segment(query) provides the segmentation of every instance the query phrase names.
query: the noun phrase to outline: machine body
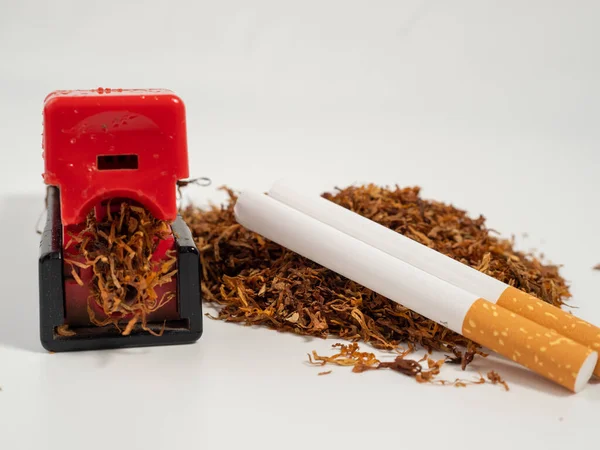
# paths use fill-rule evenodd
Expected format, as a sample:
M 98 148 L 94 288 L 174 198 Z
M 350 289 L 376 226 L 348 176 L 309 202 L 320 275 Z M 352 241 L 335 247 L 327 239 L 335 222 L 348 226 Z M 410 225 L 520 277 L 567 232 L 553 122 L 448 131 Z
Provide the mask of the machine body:
M 168 90 L 129 90 L 100 88 L 87 91 L 56 91 L 47 96 L 44 106 L 43 150 L 45 170 L 43 176 L 48 188 L 46 226 L 42 236 L 39 265 L 40 287 L 40 327 L 42 343 L 47 350 L 58 351 L 170 344 L 195 342 L 202 334 L 202 322 L 199 257 L 189 229 L 177 213 L 176 181 L 189 177 L 188 167 L 185 108 L 181 99 Z M 164 330 L 159 337 L 138 329 L 124 337 L 115 326 L 96 326 L 90 322 L 88 311 L 93 274 L 91 268 L 77 268 L 77 279 L 72 275 L 73 265 L 67 266 L 65 260 L 80 258 L 70 240 L 83 230 L 87 216 L 93 211 L 97 218 L 115 210 L 122 201 L 143 207 L 156 218 L 171 224 L 170 236 L 157 243 L 151 262 L 158 264 L 172 251 L 177 255 L 177 279 L 160 287 L 161 292 L 176 292 L 176 298 L 148 316 L 148 326 Z M 59 326 L 67 326 L 75 333 L 69 336 L 57 332 Z M 94 314 L 101 317 L 104 313 L 96 307 Z

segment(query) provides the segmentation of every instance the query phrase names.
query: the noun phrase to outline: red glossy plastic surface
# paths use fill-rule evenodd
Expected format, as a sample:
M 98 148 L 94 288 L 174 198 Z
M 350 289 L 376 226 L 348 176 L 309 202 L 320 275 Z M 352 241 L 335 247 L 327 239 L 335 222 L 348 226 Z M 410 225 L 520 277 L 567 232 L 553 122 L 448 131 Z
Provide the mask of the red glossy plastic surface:
M 47 185 L 57 186 L 60 191 L 62 223 L 66 226 L 84 222 L 86 216 L 98 203 L 113 198 L 128 198 L 143 205 L 157 218 L 169 221 L 175 220 L 177 214 L 176 197 L 176 182 L 189 176 L 187 149 L 185 110 L 182 100 L 170 91 L 157 89 L 143 90 L 100 89 L 85 91 L 57 91 L 50 94 L 45 101 L 43 117 L 44 123 L 43 143 L 45 167 L 44 179 Z

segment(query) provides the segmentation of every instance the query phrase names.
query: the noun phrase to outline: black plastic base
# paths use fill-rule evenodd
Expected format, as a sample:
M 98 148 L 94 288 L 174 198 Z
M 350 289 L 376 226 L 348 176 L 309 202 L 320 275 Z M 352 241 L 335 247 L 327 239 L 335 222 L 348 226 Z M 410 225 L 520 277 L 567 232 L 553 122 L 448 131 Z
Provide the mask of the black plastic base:
M 177 281 L 177 298 L 180 320 L 168 323 L 162 336 L 154 336 L 144 331 L 134 331 L 131 335 L 122 336 L 112 327 L 91 327 L 85 331 L 79 332 L 74 336 L 66 337 L 56 334 L 56 328 L 65 322 L 65 309 L 62 242 L 62 225 L 60 215 L 59 190 L 51 186 L 48 190 L 47 203 L 48 215 L 40 246 L 39 271 L 40 305 L 40 335 L 43 348 L 55 352 L 179 344 L 193 343 L 201 337 L 203 331 L 200 279 L 200 262 L 198 252 L 189 229 L 180 216 L 171 226 L 176 240 L 178 266 Z

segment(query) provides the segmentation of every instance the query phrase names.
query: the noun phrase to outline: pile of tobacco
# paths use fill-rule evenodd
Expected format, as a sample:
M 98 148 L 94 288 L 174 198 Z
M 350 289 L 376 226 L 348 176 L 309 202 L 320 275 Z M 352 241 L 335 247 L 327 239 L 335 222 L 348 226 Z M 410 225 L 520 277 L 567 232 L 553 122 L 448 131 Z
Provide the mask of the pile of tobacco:
M 204 210 L 191 206 L 182 212 L 196 240 L 202 263 L 202 289 L 204 301 L 219 305 L 218 318 L 226 321 L 265 326 L 278 330 L 319 337 L 333 336 L 347 340 L 368 342 L 376 348 L 394 350 L 404 343 L 413 348 L 417 346 L 452 353 L 451 361 L 466 366 L 480 350 L 476 344 L 436 323 L 290 251 L 247 230 L 235 221 L 233 210 L 237 195 L 231 190 L 224 188 L 229 194 L 229 204 Z M 564 279 L 560 277 L 557 266 L 544 264 L 531 255 L 516 251 L 512 241 L 501 238 L 485 226 L 485 217 L 470 218 L 466 212 L 446 204 L 420 198 L 420 188 L 384 188 L 372 185 L 341 189 L 322 195 L 327 199 L 385 226 L 556 306 L 561 306 L 570 294 Z M 421 371 L 407 362 L 405 370 L 415 375 Z M 498 382 L 497 373 L 488 378 Z

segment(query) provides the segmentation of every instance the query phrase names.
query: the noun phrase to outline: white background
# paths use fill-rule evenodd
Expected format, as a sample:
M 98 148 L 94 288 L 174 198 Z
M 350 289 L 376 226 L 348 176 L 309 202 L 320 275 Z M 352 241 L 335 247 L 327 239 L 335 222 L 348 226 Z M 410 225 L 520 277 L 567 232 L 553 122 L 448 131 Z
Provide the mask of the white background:
M 506 377 L 512 389 L 507 393 L 497 386 L 476 386 L 463 389 L 423 386 L 392 372 L 353 373 L 340 367 L 324 378 L 305 364 L 305 354 L 315 348 L 324 353 L 332 343 L 206 320 L 204 337 L 193 346 L 47 355 L 38 343 L 36 221 L 43 206 L 42 164 L 40 144 L 42 100 L 53 89 L 104 87 L 166 87 L 174 90 L 187 102 L 191 173 L 212 178 L 214 187 L 189 191 L 196 202 L 221 201 L 216 185 L 267 190 L 272 180 L 289 175 L 305 177 L 307 190 L 320 191 L 357 182 L 424 186 L 424 196 L 451 202 L 476 214 L 485 213 L 491 226 L 506 235 L 528 233 L 530 238 L 518 240 L 523 248 L 536 247 L 564 267 L 562 274 L 571 281 L 578 315 L 600 324 L 600 273 L 590 269 L 600 261 L 599 167 L 600 118 L 600 3 L 595 1 L 240 1 L 0 1 L 0 233 L 2 239 L 0 319 L 0 449 L 191 448 L 281 448 L 426 447 L 472 449 L 593 447 L 597 437 L 600 384 L 573 395 L 526 371 L 499 360 L 474 363 L 468 375 L 493 368 Z

